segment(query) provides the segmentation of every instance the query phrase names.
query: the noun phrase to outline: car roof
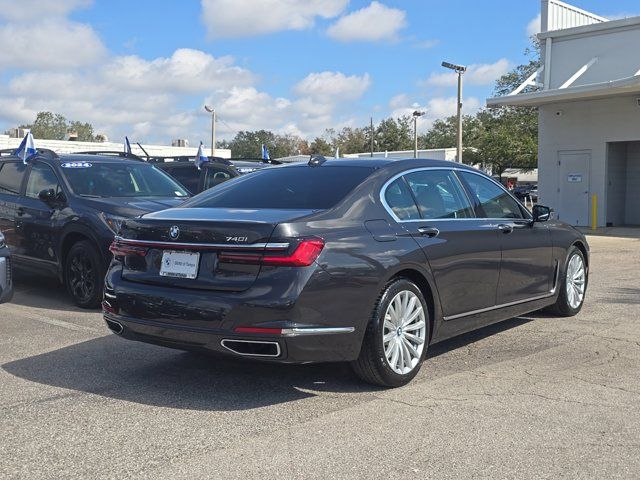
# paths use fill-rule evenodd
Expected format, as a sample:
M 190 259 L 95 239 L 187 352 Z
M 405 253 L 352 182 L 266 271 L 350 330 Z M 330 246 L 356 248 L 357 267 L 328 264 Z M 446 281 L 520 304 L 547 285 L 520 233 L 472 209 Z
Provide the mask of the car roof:
M 476 171 L 473 167 L 460 163 L 449 161 L 422 158 L 392 159 L 387 158 L 383 159 L 377 158 L 370 159 L 362 158 L 329 158 L 319 166 L 310 167 L 313 168 L 322 168 L 322 166 L 340 166 L 363 167 L 372 167 L 377 169 L 388 168 L 400 168 L 404 169 L 419 168 L 455 168 Z M 286 165 L 286 167 L 300 167 L 309 166 L 307 162 L 296 162 Z

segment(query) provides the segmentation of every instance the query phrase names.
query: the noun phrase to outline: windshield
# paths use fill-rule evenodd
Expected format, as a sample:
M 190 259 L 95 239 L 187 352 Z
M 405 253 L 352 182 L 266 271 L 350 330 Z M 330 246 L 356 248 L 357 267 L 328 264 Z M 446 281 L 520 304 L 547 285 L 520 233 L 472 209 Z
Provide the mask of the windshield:
M 334 206 L 374 171 L 371 167 L 324 166 L 315 168 L 306 167 L 280 167 L 260 169 L 253 173 L 235 178 L 197 196 L 185 203 L 183 207 L 208 208 L 269 209 L 301 209 L 310 210 L 327 209 Z
M 142 163 L 138 164 L 107 162 L 94 163 L 86 162 L 61 163 L 61 168 L 75 193 L 81 196 L 102 197 L 186 197 L 190 194 L 180 185 L 165 173 L 151 165 Z

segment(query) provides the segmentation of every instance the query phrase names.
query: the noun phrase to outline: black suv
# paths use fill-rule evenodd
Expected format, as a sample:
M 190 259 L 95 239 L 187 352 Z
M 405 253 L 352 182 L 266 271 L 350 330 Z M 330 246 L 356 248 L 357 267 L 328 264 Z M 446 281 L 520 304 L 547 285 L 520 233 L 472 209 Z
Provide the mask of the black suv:
M 273 165 L 282 163 L 275 160 L 269 160 L 242 158 L 234 159 L 225 159 L 218 157 L 209 157 L 209 162 L 203 164 L 200 170 L 198 170 L 193 157 L 151 157 L 149 161 L 157 163 L 157 166 L 167 172 L 185 186 L 193 195 L 204 191 L 232 178 Z
M 0 227 L 11 250 L 15 272 L 24 271 L 56 277 L 64 283 L 74 302 L 80 307 L 91 308 L 99 305 L 102 293 L 104 272 L 111 259 L 109 246 L 122 221 L 146 213 L 178 205 L 190 195 L 187 191 L 163 171 L 134 156 L 125 154 L 105 155 L 85 154 L 59 155 L 47 150 L 39 150 L 36 154 L 29 158 L 26 164 L 11 151 L 0 151 Z

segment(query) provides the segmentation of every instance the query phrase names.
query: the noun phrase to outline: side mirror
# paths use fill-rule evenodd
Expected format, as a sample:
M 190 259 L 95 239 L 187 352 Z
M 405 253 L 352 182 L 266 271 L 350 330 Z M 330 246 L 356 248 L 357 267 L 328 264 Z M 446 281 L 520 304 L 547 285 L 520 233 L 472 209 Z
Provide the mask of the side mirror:
M 551 209 L 548 207 L 540 205 L 534 205 L 532 212 L 534 222 L 545 222 L 549 220 L 551 216 Z

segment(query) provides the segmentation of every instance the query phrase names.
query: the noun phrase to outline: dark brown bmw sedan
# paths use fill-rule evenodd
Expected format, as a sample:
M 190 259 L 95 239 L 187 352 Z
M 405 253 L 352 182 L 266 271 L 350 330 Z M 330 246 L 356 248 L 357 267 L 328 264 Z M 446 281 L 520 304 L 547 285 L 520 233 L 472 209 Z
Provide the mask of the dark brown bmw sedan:
M 584 303 L 589 267 L 588 245 L 583 235 L 572 227 L 551 218 L 550 208 L 536 206 L 531 213 L 501 185 L 481 172 L 461 164 L 427 160 L 327 160 L 317 156 L 306 163 L 269 168 L 231 180 L 174 208 L 125 221 L 111 248 L 114 258 L 106 276 L 103 309 L 108 328 L 126 338 L 182 349 L 201 349 L 263 360 L 293 363 L 341 361 L 351 363 L 355 372 L 365 381 L 382 386 L 402 386 L 416 376 L 431 344 L 486 325 L 547 307 L 561 316 L 577 315 Z

